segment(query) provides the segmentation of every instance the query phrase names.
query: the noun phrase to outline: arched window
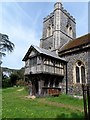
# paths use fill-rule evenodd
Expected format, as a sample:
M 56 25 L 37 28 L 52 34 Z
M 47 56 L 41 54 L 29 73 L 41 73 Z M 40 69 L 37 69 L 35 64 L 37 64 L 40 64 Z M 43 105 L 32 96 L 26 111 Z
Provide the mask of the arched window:
M 69 34 L 69 25 L 67 23 L 66 30 L 68 36 Z
M 69 32 L 70 37 L 72 37 L 72 27 L 70 25 Z
M 80 61 L 77 61 L 75 67 L 75 83 L 85 83 L 85 68 L 84 64 Z
M 47 37 L 51 36 L 52 34 L 52 26 L 49 26 L 47 29 Z
M 76 83 L 80 83 L 80 71 L 78 66 L 76 66 Z
M 73 34 L 71 25 L 67 25 L 66 27 L 67 33 L 68 36 L 72 37 Z
M 85 83 L 85 67 L 83 66 L 81 66 L 81 73 L 82 83 Z

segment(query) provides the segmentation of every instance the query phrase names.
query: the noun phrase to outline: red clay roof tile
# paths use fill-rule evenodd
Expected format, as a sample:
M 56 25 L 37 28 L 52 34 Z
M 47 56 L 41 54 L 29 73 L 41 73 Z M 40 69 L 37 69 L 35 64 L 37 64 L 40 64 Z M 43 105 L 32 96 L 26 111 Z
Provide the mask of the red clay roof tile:
M 70 41 L 62 47 L 59 49 L 59 52 L 67 51 L 67 50 L 75 48 L 80 46 L 85 45 L 90 43 L 90 33 L 87 34 L 78 38 L 74 39 Z

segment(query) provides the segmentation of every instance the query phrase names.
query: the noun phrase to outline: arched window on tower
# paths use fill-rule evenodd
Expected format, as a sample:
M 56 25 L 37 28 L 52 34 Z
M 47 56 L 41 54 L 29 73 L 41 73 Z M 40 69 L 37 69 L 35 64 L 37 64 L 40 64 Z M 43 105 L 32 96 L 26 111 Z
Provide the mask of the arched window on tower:
M 70 37 L 72 37 L 72 27 L 70 25 L 69 32 Z
M 47 37 L 48 37 L 52 35 L 52 26 L 50 25 L 47 29 Z
M 67 23 L 66 30 L 68 36 L 72 37 L 73 34 L 71 25 L 68 25 Z
M 75 83 L 81 83 L 79 84 L 83 83 L 86 83 L 85 76 L 85 67 L 83 63 L 84 62 L 78 61 L 77 60 L 75 67 L 75 77 L 74 75 L 75 79 Z
M 67 23 L 66 30 L 68 36 L 69 34 L 69 25 Z

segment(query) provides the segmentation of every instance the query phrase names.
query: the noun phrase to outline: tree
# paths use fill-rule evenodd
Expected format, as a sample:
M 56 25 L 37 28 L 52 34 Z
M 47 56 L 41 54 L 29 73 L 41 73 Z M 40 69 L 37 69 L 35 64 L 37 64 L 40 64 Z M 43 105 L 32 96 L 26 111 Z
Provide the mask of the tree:
M 10 75 L 10 79 L 12 86 L 16 85 L 16 82 L 20 79 L 18 74 L 17 73 L 13 73 Z
M 5 76 L 2 72 L 2 88 L 11 87 L 12 86 L 10 76 L 9 78 L 6 74 Z
M 2 62 L 1 60 L 2 56 L 5 56 L 6 54 L 6 52 L 12 52 L 15 46 L 10 40 L 9 42 L 9 38 L 8 35 L 4 34 L 1 34 L 0 32 L 0 86 L 1 88 L 2 80 L 2 70 L 1 66 Z
M 12 52 L 15 46 L 10 40 L 9 42 L 9 38 L 8 35 L 4 34 L 1 34 L 0 32 L 0 57 L 7 55 L 6 54 L 6 52 Z

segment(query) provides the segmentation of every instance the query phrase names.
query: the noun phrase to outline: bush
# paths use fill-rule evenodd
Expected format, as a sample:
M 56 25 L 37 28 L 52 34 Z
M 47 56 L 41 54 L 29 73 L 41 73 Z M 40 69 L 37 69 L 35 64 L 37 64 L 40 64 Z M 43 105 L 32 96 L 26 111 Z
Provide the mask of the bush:
M 29 82 L 28 81 L 25 87 L 26 92 L 27 91 L 29 95 L 32 94 L 32 84 Z
M 2 86 L 3 88 L 12 87 L 12 85 L 10 79 L 11 78 L 6 78 L 2 80 Z
M 19 77 L 17 73 L 13 73 L 10 75 L 10 79 L 13 86 L 16 85 L 17 80 L 19 80 Z
M 21 79 L 22 80 L 17 80 L 16 82 L 16 86 L 26 86 L 27 84 L 27 82 Z

